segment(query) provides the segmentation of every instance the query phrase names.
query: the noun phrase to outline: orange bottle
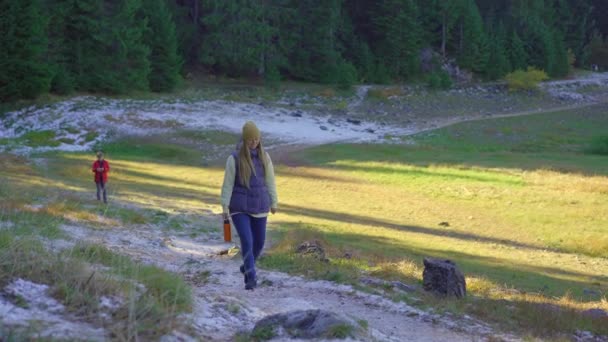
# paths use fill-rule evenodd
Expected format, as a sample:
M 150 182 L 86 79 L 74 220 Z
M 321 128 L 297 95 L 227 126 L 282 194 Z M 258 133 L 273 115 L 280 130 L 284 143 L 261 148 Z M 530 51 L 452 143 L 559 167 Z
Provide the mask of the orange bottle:
M 224 235 L 224 241 L 227 242 L 231 242 L 231 228 L 229 219 L 226 219 L 225 217 L 223 225 Z

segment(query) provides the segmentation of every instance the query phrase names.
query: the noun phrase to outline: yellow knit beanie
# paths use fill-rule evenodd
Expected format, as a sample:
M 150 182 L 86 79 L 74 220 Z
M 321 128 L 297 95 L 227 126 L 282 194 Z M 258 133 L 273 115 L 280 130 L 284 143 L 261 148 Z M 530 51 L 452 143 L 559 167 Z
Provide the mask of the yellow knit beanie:
M 258 141 L 261 137 L 261 133 L 259 129 L 257 127 L 252 121 L 249 121 L 244 124 L 242 131 L 242 135 L 243 141 L 247 141 L 251 139 L 258 139 Z

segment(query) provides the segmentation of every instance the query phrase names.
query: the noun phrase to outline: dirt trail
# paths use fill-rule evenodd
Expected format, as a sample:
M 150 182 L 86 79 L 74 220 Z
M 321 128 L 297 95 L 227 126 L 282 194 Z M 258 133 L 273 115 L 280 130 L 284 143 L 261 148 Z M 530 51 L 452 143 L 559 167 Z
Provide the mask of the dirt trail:
M 604 104 L 608 104 L 608 97 L 607 97 L 592 103 L 582 103 L 546 109 L 541 108 L 537 109 L 511 113 L 505 114 L 501 114 L 479 115 L 467 117 L 444 118 L 429 122 L 425 125 L 421 125 L 415 130 L 405 135 L 414 135 L 420 133 L 434 130 L 447 127 L 461 123 L 468 122 L 493 119 L 515 117 L 526 116 L 544 113 L 558 112 L 562 111 L 580 109 Z
M 223 243 L 218 233 L 191 239 L 187 230 L 177 235 L 165 233 L 159 227 L 142 225 L 130 227 L 117 227 L 113 229 L 95 230 L 77 226 L 63 226 L 64 230 L 77 240 L 103 244 L 116 251 L 130 256 L 136 260 L 154 264 L 168 270 L 182 274 L 192 287 L 194 298 L 193 312 L 182 317 L 197 333 L 175 332 L 172 340 L 198 340 L 231 341 L 236 333 L 251 330 L 257 321 L 271 314 L 301 309 L 323 309 L 347 315 L 356 320 L 365 320 L 369 325 L 368 341 L 459 341 L 482 340 L 494 335 L 492 329 L 484 324 L 469 318 L 457 320 L 416 309 L 404 303 L 396 303 L 380 296 L 357 291 L 350 286 L 324 281 L 313 281 L 279 272 L 259 270 L 260 287 L 253 291 L 245 291 L 242 276 L 239 270 L 240 261 L 224 254 L 233 245 Z M 200 274 L 210 275 L 202 280 Z M 200 217 L 205 220 L 220 218 Z M 63 247 L 67 242 L 60 242 Z

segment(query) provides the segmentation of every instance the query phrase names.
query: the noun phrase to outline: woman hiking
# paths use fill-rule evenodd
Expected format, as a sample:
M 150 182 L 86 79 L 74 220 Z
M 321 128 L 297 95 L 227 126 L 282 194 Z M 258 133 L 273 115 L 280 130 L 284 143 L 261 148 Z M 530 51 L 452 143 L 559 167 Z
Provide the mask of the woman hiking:
M 92 169 L 94 176 L 94 180 L 96 184 L 97 192 L 97 200 L 100 201 L 101 199 L 101 191 L 103 194 L 103 200 L 107 205 L 107 199 L 106 184 L 108 180 L 108 173 L 110 170 L 110 166 L 108 162 L 104 158 L 103 152 L 99 151 L 96 153 L 97 159 L 93 164 Z
M 268 213 L 276 213 L 278 204 L 276 186 L 273 165 L 268 153 L 264 151 L 261 141 L 261 132 L 252 121 L 247 121 L 243 127 L 242 132 L 242 145 L 227 158 L 224 180 L 221 193 L 221 201 L 224 219 L 231 217 L 241 242 L 241 252 L 243 260 L 240 270 L 244 275 L 245 289 L 252 290 L 257 286 L 255 263 L 264 246 Z

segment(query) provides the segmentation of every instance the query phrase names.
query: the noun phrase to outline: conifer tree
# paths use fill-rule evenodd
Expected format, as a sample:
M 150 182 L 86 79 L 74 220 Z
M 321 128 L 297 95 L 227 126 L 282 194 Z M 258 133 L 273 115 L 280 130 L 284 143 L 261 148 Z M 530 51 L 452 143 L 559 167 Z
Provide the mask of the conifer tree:
M 150 63 L 148 59 L 150 50 L 144 42 L 143 36 L 147 28 L 147 21 L 138 16 L 142 4 L 141 0 L 119 0 L 110 5 L 104 4 L 108 11 L 107 16 L 99 36 L 99 42 L 103 54 L 98 59 L 102 72 L 96 72 L 96 79 L 99 89 L 113 93 L 123 93 L 133 90 L 148 90 L 148 77 L 150 73 Z
M 419 29 L 420 25 L 418 21 L 418 10 L 416 4 L 411 0 L 383 0 L 374 19 L 376 34 L 380 39 L 377 44 L 376 55 L 383 56 L 384 62 L 387 68 L 391 73 L 399 78 L 407 78 L 417 73 L 419 69 L 419 53 L 421 45 L 421 34 Z
M 41 3 L 36 0 L 27 1 L 15 0 L 0 0 L 0 32 L 3 32 L 0 36 L 0 100 L 14 100 L 20 98 L 34 98 L 49 90 L 51 75 L 45 56 L 47 50 L 46 19 L 41 12 Z
M 460 13 L 461 14 L 458 26 L 459 30 L 458 51 L 458 60 L 461 67 L 477 72 L 481 72 L 485 70 L 487 61 L 489 56 L 488 45 L 488 41 L 480 14 L 474 0 L 461 0 Z
M 509 46 L 508 53 L 510 61 L 511 66 L 513 70 L 526 70 L 528 65 L 528 57 L 524 47 L 523 41 L 520 38 L 516 31 L 514 30 L 509 41 Z
M 293 48 L 289 56 L 289 65 L 288 69 L 291 76 L 297 79 L 330 83 L 334 81 L 333 76 L 338 65 L 342 60 L 340 52 L 340 42 L 337 35 L 340 29 L 342 0 L 293 0 L 292 5 L 295 9 L 296 13 L 295 19 L 291 28 L 294 33 L 293 37 L 294 43 Z
M 490 50 L 488 62 L 486 66 L 485 75 L 488 79 L 493 80 L 499 79 L 511 71 L 511 65 L 508 57 L 507 56 L 507 45 L 506 32 L 503 24 L 501 22 L 489 41 L 489 50 Z
M 179 74 L 181 66 L 181 59 L 178 53 L 178 43 L 176 33 L 175 24 L 164 0 L 148 0 L 143 8 L 143 12 L 148 24 L 148 29 L 143 37 L 150 50 L 149 60 L 150 64 L 149 86 L 152 91 L 169 91 L 174 88 L 179 78 Z

